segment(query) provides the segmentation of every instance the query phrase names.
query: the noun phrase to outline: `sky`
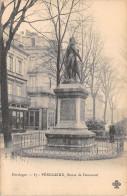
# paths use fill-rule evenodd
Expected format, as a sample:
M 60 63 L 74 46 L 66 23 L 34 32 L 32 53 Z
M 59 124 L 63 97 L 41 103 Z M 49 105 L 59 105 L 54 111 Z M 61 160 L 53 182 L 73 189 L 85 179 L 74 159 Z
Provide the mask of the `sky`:
M 113 67 L 114 66 L 121 76 L 122 77 L 126 75 L 127 73 L 127 63 L 123 57 L 122 56 L 123 52 L 127 49 L 127 1 L 125 0 L 96 0 L 92 2 L 92 7 L 94 18 L 94 24 L 99 32 L 101 36 L 104 41 L 105 54 L 110 57 L 113 58 L 114 63 Z M 125 108 L 125 105 L 127 101 L 127 90 L 126 86 L 122 89 L 121 90 L 121 94 L 120 99 L 118 105 L 119 108 Z
M 104 40 L 106 51 L 106 53 L 112 55 L 115 59 L 121 58 L 120 49 L 122 50 L 123 44 L 123 39 L 125 40 L 126 39 L 127 17 L 127 1 L 125 0 L 95 0 L 92 5 L 93 12 L 94 16 L 95 24 L 101 35 Z

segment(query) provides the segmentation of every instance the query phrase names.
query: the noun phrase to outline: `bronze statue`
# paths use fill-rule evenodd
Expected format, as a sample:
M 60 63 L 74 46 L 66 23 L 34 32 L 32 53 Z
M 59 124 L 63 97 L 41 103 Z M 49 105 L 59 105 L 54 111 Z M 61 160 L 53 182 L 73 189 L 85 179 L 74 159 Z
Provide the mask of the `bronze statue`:
M 78 76 L 80 80 L 80 71 L 79 66 L 77 60 L 77 55 L 80 60 L 81 61 L 82 61 L 80 55 L 79 56 L 79 51 L 80 50 L 76 49 L 75 44 L 76 44 L 74 36 L 73 38 L 72 36 L 69 40 L 69 44 L 66 51 L 65 62 L 65 71 L 64 76 L 66 81 L 66 79 L 68 80 L 72 79 L 76 80 L 76 73 Z

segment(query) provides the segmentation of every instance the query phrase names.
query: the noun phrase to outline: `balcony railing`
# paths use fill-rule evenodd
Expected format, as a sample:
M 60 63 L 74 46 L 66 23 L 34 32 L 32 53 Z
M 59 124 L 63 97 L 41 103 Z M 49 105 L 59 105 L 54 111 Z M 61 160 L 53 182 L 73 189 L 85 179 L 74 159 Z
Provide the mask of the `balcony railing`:
M 18 96 L 9 94 L 8 96 L 8 100 L 9 104 L 15 104 L 19 105 L 28 106 L 30 105 L 30 101 L 31 99 L 30 98 Z

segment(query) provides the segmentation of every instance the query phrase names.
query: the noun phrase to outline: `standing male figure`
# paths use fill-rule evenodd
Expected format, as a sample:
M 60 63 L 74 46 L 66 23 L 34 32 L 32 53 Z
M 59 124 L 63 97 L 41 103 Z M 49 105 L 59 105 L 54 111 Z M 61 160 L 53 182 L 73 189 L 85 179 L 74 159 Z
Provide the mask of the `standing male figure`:
M 78 49 L 76 49 L 75 44 L 76 46 L 76 42 L 74 37 L 71 37 L 69 40 L 69 44 L 66 51 L 65 64 L 65 79 L 69 79 L 69 80 L 73 78 L 75 81 L 76 79 L 76 73 L 78 76 L 80 80 L 80 71 L 76 57 L 77 57 L 77 55 L 80 60 L 81 61 L 82 61 L 80 56 L 79 53 Z
M 114 138 L 115 134 L 116 130 L 115 132 L 115 127 L 113 123 L 111 126 L 110 124 L 109 134 L 110 138 L 110 142 L 114 142 Z

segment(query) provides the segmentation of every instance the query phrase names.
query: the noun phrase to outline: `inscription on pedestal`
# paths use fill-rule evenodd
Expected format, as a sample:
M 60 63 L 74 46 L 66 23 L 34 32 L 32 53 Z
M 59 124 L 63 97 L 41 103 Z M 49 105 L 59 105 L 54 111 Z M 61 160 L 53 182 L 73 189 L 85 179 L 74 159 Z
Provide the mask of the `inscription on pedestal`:
M 60 111 L 60 121 L 75 121 L 76 119 L 76 101 L 74 100 L 61 100 Z

